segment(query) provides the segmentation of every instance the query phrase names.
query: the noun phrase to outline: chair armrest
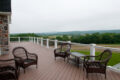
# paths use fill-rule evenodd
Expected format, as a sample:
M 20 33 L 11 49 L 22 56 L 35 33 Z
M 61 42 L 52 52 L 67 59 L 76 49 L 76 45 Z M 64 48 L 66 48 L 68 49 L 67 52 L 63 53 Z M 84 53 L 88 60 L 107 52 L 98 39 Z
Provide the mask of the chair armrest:
M 38 58 L 37 54 L 33 53 L 28 53 L 28 58 L 35 57 L 37 60 Z
M 0 71 L 15 70 L 16 70 L 16 68 L 15 59 L 8 59 L 6 60 L 0 60 Z
M 15 57 L 15 61 L 24 61 L 22 57 L 17 57 L 19 56 Z
M 92 56 L 88 55 L 83 57 L 84 59 L 84 61 L 88 61 L 91 57 L 98 57 L 100 55 L 96 56 Z
M 16 59 L 8 59 L 6 60 L 0 60 L 0 62 L 5 62 L 10 61 L 14 61 Z
M 54 50 L 54 53 L 58 53 L 61 52 L 60 49 L 61 48 L 58 48 Z

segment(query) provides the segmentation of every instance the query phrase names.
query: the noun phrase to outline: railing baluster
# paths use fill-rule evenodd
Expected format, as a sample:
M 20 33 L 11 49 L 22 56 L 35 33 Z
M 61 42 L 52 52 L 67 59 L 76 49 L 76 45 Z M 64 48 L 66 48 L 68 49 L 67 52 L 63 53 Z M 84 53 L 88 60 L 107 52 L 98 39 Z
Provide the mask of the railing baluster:
M 57 42 L 59 41 L 55 40 L 54 41 L 54 48 L 57 48 Z
M 34 43 L 36 43 L 35 38 L 34 36 Z
M 37 38 L 37 44 L 40 44 L 38 43 L 39 39 L 37 36 Z
M 43 38 L 41 38 L 41 46 L 43 46 Z
M 34 37 L 32 37 L 32 41 L 34 44 Z
M 20 44 L 20 37 L 18 37 L 18 41 Z
M 47 45 L 46 45 L 48 49 L 49 47 L 49 39 L 46 40 Z
M 96 44 L 91 44 L 90 47 L 90 55 L 93 56 L 95 56 L 95 48 Z M 91 60 L 96 60 L 94 59 L 96 58 L 92 57 Z
M 29 43 L 31 41 L 31 37 L 29 37 Z
M 68 41 L 68 43 L 71 43 L 71 41 Z

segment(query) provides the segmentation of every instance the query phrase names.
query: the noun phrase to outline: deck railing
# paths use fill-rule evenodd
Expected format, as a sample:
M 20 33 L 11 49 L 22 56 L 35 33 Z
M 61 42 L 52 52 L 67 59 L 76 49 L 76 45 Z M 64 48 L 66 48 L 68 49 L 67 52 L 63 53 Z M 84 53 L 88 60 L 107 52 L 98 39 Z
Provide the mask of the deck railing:
M 23 41 L 26 41 L 29 42 L 27 41 L 32 42 L 35 44 L 37 44 L 43 46 L 47 46 L 45 47 L 50 48 L 50 43 L 52 42 L 53 43 L 53 47 L 56 48 L 58 47 L 58 43 L 67 43 L 65 42 L 72 44 L 73 45 L 82 46 L 86 46 L 90 48 L 90 54 L 91 56 L 95 56 L 95 53 L 96 49 L 111 49 L 109 50 L 120 52 L 120 49 L 119 48 L 115 48 L 109 47 L 99 46 L 95 44 L 88 44 L 76 43 L 69 41 L 61 41 L 48 39 L 44 39 L 39 37 L 10 37 L 10 42 L 16 41 L 14 42 L 19 42 L 19 43 Z M 120 70 L 116 70 L 115 68 L 109 67 L 110 68 L 115 71 L 119 71 L 120 73 Z M 94 60 L 94 58 L 91 59 Z M 44 44 L 45 43 L 47 44 Z
M 10 42 L 14 42 L 12 41 L 18 42 L 27 41 L 32 42 L 36 44 L 40 44 L 42 46 L 46 46 L 48 49 L 50 47 L 49 43 L 50 45 L 50 42 L 54 42 L 54 48 L 57 48 L 58 46 L 58 42 L 61 43 L 66 43 L 66 42 L 74 45 L 83 46 L 89 46 L 90 48 L 90 55 L 94 55 L 93 56 L 95 55 L 95 50 L 98 49 L 109 49 L 113 51 L 120 51 L 120 49 L 119 48 L 115 48 L 109 47 L 99 46 L 95 44 L 88 44 L 76 43 L 69 41 L 61 41 L 48 39 L 44 39 L 39 37 L 10 37 Z M 46 45 L 43 44 L 44 41 L 46 41 Z
M 37 37 L 10 37 L 10 42 L 14 42 L 12 41 L 18 42 L 27 41 L 32 42 L 36 44 L 40 44 L 42 46 L 46 46 L 47 48 L 51 47 L 49 46 L 50 42 L 54 42 L 54 48 L 57 48 L 58 46 L 58 42 L 61 43 L 67 43 L 65 42 L 70 43 L 75 45 L 86 46 L 90 46 L 90 55 L 94 56 L 95 54 L 95 50 L 96 44 L 84 44 L 78 43 L 74 43 L 70 41 L 61 41 L 55 40 L 45 39 Z M 46 45 L 43 44 L 44 41 L 46 41 Z

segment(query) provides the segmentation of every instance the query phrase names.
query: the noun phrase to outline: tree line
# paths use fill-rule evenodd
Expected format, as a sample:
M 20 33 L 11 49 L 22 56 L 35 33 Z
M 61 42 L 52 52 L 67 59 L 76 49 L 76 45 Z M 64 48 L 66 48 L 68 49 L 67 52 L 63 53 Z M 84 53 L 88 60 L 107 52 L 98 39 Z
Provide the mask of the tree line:
M 88 44 L 92 43 L 101 44 L 120 44 L 120 33 L 96 33 L 90 34 L 76 35 L 57 35 L 56 37 L 52 38 L 50 37 L 52 36 L 46 36 L 38 35 L 34 33 L 25 33 L 23 34 L 12 34 L 9 36 L 14 37 L 41 37 L 46 38 L 55 39 L 63 41 L 70 41 L 78 43 L 83 43 Z
M 56 39 L 61 40 L 69 41 L 67 40 L 69 40 L 73 42 L 82 43 L 88 44 L 92 43 L 101 44 L 119 44 L 120 42 L 120 33 L 92 33 L 94 34 L 89 34 L 79 35 L 68 37 L 70 36 L 65 35 L 61 36 L 57 36 Z

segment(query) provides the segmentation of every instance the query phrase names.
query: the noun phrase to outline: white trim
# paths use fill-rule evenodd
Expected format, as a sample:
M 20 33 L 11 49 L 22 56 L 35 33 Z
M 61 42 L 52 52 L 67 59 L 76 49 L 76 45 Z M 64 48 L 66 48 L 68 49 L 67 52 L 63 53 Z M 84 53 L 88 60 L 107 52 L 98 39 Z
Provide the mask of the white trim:
M 115 68 L 111 66 L 107 66 L 107 68 L 115 72 L 120 73 L 120 69 Z
M 0 15 L 11 15 L 11 12 L 0 12 Z

